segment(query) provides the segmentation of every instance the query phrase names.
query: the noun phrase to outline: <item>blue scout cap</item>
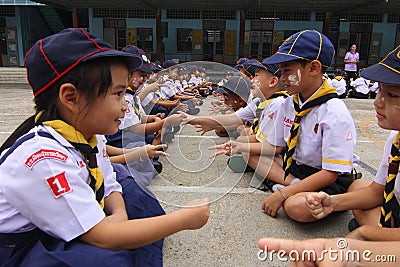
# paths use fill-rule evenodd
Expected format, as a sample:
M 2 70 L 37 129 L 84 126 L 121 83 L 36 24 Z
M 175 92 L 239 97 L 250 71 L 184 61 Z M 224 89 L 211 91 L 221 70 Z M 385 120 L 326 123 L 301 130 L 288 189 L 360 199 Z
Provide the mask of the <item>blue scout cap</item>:
M 236 63 L 237 65 L 241 65 L 248 60 L 250 59 L 246 58 L 239 58 L 237 62 Z
M 165 60 L 163 63 L 163 68 L 167 69 L 168 68 L 177 64 L 176 63 L 174 60 L 170 59 L 171 60 Z
M 342 75 L 342 70 L 340 69 L 335 69 L 334 72 L 335 75 Z
M 392 51 L 382 60 L 378 63 L 371 66 L 367 68 L 362 69 L 361 76 L 372 81 L 391 85 L 400 86 L 400 44 Z
M 307 60 L 309 61 L 316 60 L 320 61 L 322 65 L 326 67 L 330 67 L 335 53 L 333 44 L 331 42 L 326 36 L 314 30 L 305 30 L 300 32 L 295 33 L 285 40 L 279 48 L 277 52 L 270 57 L 266 59 L 266 64 L 275 64 L 289 61 L 298 60 Z
M 252 60 L 248 60 L 244 62 L 243 61 L 242 67 L 246 72 L 247 73 L 254 77 L 255 76 L 255 72 L 257 68 L 257 66 L 255 65 L 258 61 L 255 59 L 250 59 Z
M 261 62 L 257 60 L 253 63 L 252 64 L 257 67 L 260 68 L 266 69 L 268 71 L 279 78 L 280 78 L 281 74 L 280 70 L 279 69 L 277 64 L 269 64 L 265 63 L 268 58 L 266 58 Z
M 150 74 L 152 73 L 151 64 L 150 60 L 149 60 L 148 56 L 145 51 L 138 47 L 133 45 L 129 45 L 121 49 L 124 52 L 129 53 L 136 56 L 140 57 L 142 59 L 143 63 L 139 68 L 131 69 L 129 70 L 132 71 L 139 70 L 145 73 Z
M 142 60 L 138 57 L 113 49 L 110 44 L 91 34 L 79 28 L 67 28 L 56 34 L 51 35 L 43 39 L 38 40 L 30 49 L 25 56 L 25 65 L 27 69 L 27 76 L 30 86 L 32 87 L 34 96 L 38 95 L 49 87 L 79 64 L 83 62 L 97 58 L 106 57 L 125 57 L 128 68 L 137 68 L 142 64 Z
M 156 71 L 158 72 L 163 70 L 163 69 L 160 65 L 153 62 L 151 62 L 151 66 L 150 67 L 151 71 Z
M 246 79 L 240 76 L 241 77 L 233 77 L 228 80 L 222 87 L 219 88 L 214 92 L 219 93 L 236 94 L 244 100 L 247 101 L 250 94 L 251 85 L 249 81 Z

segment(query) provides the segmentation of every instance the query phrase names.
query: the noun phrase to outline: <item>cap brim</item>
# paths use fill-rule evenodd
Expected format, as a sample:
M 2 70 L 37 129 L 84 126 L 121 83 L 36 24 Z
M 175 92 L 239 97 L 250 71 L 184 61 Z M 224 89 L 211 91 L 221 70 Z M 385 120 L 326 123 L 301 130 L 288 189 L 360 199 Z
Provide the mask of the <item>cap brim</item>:
M 361 75 L 362 77 L 372 81 L 391 85 L 400 86 L 400 74 L 393 71 L 386 67 L 380 63 L 379 63 L 363 69 L 361 71 Z
M 264 59 L 263 63 L 268 64 L 276 64 L 280 63 L 285 62 L 302 59 L 302 58 L 297 57 L 295 56 L 283 54 L 276 53 L 274 54 L 265 60 Z
M 147 74 L 151 74 L 152 72 L 151 64 L 143 64 L 137 69 Z
M 134 69 L 138 69 L 142 64 L 143 62 L 141 58 L 132 54 L 112 49 L 108 49 L 110 50 L 104 50 L 100 52 L 94 54 L 86 58 L 82 61 L 86 61 L 98 58 L 105 57 L 123 57 L 130 70 Z
M 222 93 L 233 94 L 235 93 L 229 89 L 224 87 L 221 87 L 214 92 L 218 93 Z

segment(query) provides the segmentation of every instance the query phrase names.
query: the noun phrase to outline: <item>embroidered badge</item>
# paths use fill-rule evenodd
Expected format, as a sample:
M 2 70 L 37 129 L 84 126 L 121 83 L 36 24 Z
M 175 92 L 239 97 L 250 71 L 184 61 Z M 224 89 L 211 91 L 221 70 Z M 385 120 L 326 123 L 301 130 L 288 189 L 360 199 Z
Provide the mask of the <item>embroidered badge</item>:
M 268 116 L 272 121 L 274 117 L 274 112 L 270 113 Z
M 346 141 L 347 140 L 352 140 L 352 133 L 350 130 L 347 135 Z
M 42 149 L 34 153 L 26 159 L 25 164 L 25 166 L 29 168 L 30 169 L 32 169 L 35 164 L 39 161 L 43 159 L 49 159 L 51 158 L 59 160 L 65 162 L 68 158 L 68 156 L 60 151 L 47 149 Z
M 81 168 L 85 167 L 85 163 L 81 160 L 78 162 L 78 166 Z
M 126 100 L 127 107 L 128 107 L 126 111 L 125 110 L 125 114 L 129 114 L 131 111 L 130 107 L 132 106 L 131 102 L 128 100 Z
M 72 191 L 72 190 L 66 178 L 65 173 L 66 172 L 64 172 L 52 177 L 46 179 L 46 180 L 56 199 L 63 195 Z
M 314 127 L 314 133 L 317 134 L 318 132 L 319 127 L 319 123 L 316 123 Z

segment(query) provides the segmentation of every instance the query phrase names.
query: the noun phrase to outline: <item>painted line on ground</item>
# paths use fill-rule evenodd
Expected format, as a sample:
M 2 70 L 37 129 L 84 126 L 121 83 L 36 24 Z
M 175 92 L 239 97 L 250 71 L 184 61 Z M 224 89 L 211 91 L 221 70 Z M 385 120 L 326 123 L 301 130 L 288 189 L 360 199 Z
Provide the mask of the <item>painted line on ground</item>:
M 370 116 L 372 117 L 368 117 L 363 120 L 358 124 L 360 129 L 360 132 L 366 137 L 376 144 L 382 148 L 384 148 L 385 142 L 379 139 L 372 134 L 368 132 L 368 124 L 376 118 L 375 116 Z
M 204 138 L 202 139 L 207 138 L 214 139 L 221 138 L 218 136 L 200 136 L 184 135 L 176 135 L 175 139 L 176 138 Z
M 234 189 L 227 187 L 193 187 L 171 186 L 148 186 L 149 189 L 154 192 L 162 192 L 185 193 L 208 193 L 223 194 L 227 193 L 234 194 L 247 194 L 251 193 L 263 194 L 267 193 L 250 187 L 246 188 L 232 188 Z

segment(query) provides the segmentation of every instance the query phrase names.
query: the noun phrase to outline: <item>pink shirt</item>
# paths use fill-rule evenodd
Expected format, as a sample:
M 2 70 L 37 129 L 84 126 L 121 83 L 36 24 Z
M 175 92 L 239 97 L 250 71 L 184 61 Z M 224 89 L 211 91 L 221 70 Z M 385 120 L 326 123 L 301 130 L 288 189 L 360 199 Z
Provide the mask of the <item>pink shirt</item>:
M 352 61 L 359 60 L 359 53 L 357 52 L 353 53 L 350 51 L 348 52 L 347 52 L 345 56 L 345 60 L 350 60 Z M 345 71 L 352 71 L 356 72 L 357 70 L 357 63 L 345 63 Z

